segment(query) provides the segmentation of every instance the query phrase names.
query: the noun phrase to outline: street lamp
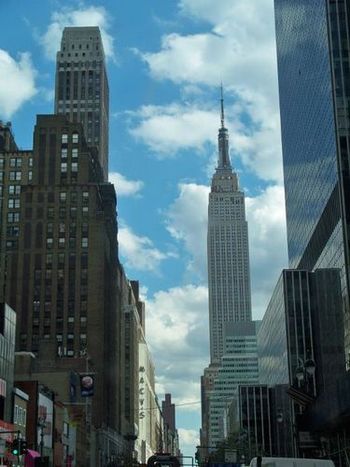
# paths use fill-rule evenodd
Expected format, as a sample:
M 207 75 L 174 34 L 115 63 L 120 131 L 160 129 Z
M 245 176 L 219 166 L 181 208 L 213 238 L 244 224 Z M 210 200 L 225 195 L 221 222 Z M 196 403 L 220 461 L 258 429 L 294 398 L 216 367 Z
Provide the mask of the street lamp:
M 41 457 L 43 457 L 44 439 L 44 429 L 46 425 L 46 416 L 44 415 L 38 417 L 38 421 L 37 424 L 40 429 L 40 453 Z
M 315 376 L 316 370 L 316 365 L 314 360 L 309 355 L 309 351 L 307 351 L 308 356 L 305 361 L 302 358 L 298 357 L 298 365 L 295 371 L 295 378 L 297 381 L 297 386 L 293 386 L 296 391 L 294 397 L 300 408 L 300 413 L 302 413 L 308 405 L 312 403 L 316 396 Z M 294 412 L 293 430 L 295 438 L 295 450 L 297 455 L 299 455 L 300 449 L 300 445 L 299 432 L 300 428 L 299 423 L 297 423 L 296 415 Z
M 306 392 L 309 393 L 309 382 L 314 379 L 315 374 L 316 370 L 316 365 L 313 359 L 307 358 L 304 362 L 302 358 L 298 357 L 298 365 L 295 371 L 295 376 L 298 382 L 299 387 L 306 387 Z M 313 385 L 313 391 L 315 394 L 315 389 Z

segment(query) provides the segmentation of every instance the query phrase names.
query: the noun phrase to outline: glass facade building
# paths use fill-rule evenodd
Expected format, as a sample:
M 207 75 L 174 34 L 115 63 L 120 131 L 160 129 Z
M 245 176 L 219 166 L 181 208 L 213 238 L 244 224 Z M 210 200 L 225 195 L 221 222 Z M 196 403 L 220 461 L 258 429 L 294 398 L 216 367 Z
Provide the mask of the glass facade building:
M 257 336 L 257 340 L 259 360 L 259 379 L 261 384 L 283 384 L 289 382 L 288 371 L 287 338 L 286 334 L 284 294 L 283 283 L 283 277 L 280 276 L 260 326 Z
M 346 348 L 350 349 L 349 291 L 349 221 L 350 217 L 349 124 L 350 81 L 349 76 L 349 2 L 345 0 L 275 0 L 275 14 L 282 140 L 286 203 L 289 267 L 312 270 L 319 268 L 338 268 L 341 273 Z
M 210 447 L 215 446 L 220 442 L 225 439 L 228 433 L 227 426 L 228 413 L 229 407 L 233 399 L 238 399 L 238 386 L 241 384 L 257 384 L 259 380 L 259 372 L 257 348 L 257 340 L 256 336 L 260 321 L 252 321 L 250 322 L 227 323 L 225 327 L 225 352 L 220 366 L 214 379 L 212 389 L 209 395 L 208 411 L 209 415 L 208 438 L 208 443 Z

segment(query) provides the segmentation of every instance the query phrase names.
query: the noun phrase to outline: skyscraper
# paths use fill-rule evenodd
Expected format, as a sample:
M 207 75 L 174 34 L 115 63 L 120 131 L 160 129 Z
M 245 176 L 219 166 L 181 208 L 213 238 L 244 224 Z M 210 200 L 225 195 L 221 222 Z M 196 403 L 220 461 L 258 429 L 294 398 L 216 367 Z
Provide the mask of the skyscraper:
M 244 193 L 239 188 L 237 175 L 232 169 L 229 154 L 229 140 L 228 131 L 225 127 L 223 98 L 221 95 L 221 125 L 218 136 L 218 164 L 212 179 L 211 190 L 209 196 L 207 246 L 208 269 L 209 307 L 210 350 L 212 364 L 219 363 L 224 351 L 224 324 L 228 322 L 251 321 L 251 300 L 248 237 L 248 227 L 245 215 L 245 204 Z
M 56 73 L 55 114 L 65 114 L 73 122 L 82 122 L 87 144 L 98 148 L 98 156 L 103 172 L 104 180 L 108 180 L 108 137 L 109 107 L 109 91 L 105 63 L 104 50 L 99 27 L 66 27 L 63 32 L 61 44 L 61 50 L 57 52 Z
M 16 350 L 34 358 L 30 361 L 30 371 L 23 371 L 23 377 L 36 375 L 43 384 L 53 384 L 61 401 L 67 402 L 68 409 L 74 411 L 79 425 L 77 440 L 85 459 L 77 459 L 77 466 L 86 465 L 85 458 L 90 456 L 92 465 L 96 465 L 93 453 L 88 452 L 96 433 L 101 449 L 112 441 L 115 449 L 125 449 L 128 444 L 123 435 L 130 431 L 125 415 L 125 330 L 124 309 L 133 295 L 118 257 L 116 198 L 114 186 L 107 182 L 108 130 L 108 88 L 104 65 L 103 49 L 98 28 L 66 28 L 63 34 L 62 50 L 58 53 L 56 91 L 56 115 L 38 115 L 35 127 L 32 150 L 18 150 L 9 124 L 0 126 L 0 295 L 17 313 Z M 94 380 L 94 395 L 90 397 L 91 404 L 82 404 L 79 395 L 79 373 L 90 373 L 99 375 Z
M 311 270 L 335 267 L 341 270 L 346 352 L 350 352 L 349 271 L 350 186 L 350 131 L 349 108 L 350 96 L 349 37 L 350 3 L 346 0 L 275 0 L 275 10 L 279 87 L 287 222 L 289 267 Z
M 251 321 L 245 322 L 241 321 L 236 323 L 229 323 L 225 325 L 224 336 L 224 341 L 225 347 L 221 365 L 214 379 L 212 389 L 209 394 L 208 415 L 208 446 L 215 446 L 228 436 L 227 425 L 226 426 L 228 408 L 232 401 L 238 397 L 238 386 L 241 384 L 257 384 L 259 381 L 259 373 L 257 343 L 257 331 L 260 321 Z

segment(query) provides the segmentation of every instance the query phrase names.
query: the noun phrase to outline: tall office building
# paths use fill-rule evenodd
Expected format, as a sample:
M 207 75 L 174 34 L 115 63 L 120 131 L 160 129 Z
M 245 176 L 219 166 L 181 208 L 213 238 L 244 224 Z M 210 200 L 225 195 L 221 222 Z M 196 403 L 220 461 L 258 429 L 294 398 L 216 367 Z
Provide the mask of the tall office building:
M 248 227 L 245 215 L 245 204 L 244 193 L 239 188 L 237 175 L 232 169 L 229 154 L 229 143 L 228 130 L 225 128 L 223 98 L 221 98 L 221 125 L 218 136 L 218 164 L 212 179 L 211 190 L 209 196 L 207 246 L 208 269 L 209 307 L 210 348 L 211 364 L 220 363 L 224 348 L 223 335 L 225 322 L 251 321 L 251 299 L 248 240 Z
M 230 405 L 233 400 L 238 398 L 238 386 L 242 384 L 257 384 L 259 381 L 259 371 L 257 345 L 257 331 L 260 321 L 250 321 L 248 322 L 229 323 L 225 325 L 224 336 L 225 351 L 222 358 L 222 362 L 214 379 L 212 389 L 209 394 L 208 413 L 208 446 L 213 447 L 224 440 L 229 434 L 227 426 L 228 410 Z
M 98 148 L 98 156 L 103 172 L 104 180 L 108 180 L 108 138 L 109 108 L 109 91 L 105 63 L 104 50 L 99 27 L 66 27 L 63 32 L 60 51 L 57 51 L 55 103 L 55 114 L 64 114 L 73 122 L 82 122 L 87 144 Z
M 349 275 L 350 181 L 350 131 L 349 108 L 350 97 L 349 38 L 350 4 L 348 0 L 275 0 L 275 12 L 282 139 L 287 222 L 288 248 L 290 267 L 311 270 L 335 267 L 341 270 L 346 352 L 350 352 Z

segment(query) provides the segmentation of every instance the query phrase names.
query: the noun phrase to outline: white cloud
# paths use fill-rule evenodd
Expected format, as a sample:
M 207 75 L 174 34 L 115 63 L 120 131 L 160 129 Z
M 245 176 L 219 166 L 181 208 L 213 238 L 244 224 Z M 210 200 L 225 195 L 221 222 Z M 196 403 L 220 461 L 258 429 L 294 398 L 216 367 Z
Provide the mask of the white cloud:
M 109 181 L 114 184 L 117 196 L 134 196 L 139 194 L 145 184 L 141 180 L 130 180 L 126 179 L 123 175 L 117 172 L 109 172 Z
M 161 262 L 169 258 L 175 257 L 174 253 L 170 252 L 162 252 L 154 246 L 152 241 L 148 237 L 136 235 L 130 227 L 126 226 L 121 222 L 118 232 L 118 240 L 120 248 L 120 252 L 126 266 L 134 270 L 158 272 Z
M 246 197 L 246 205 L 247 217 L 249 228 L 249 239 L 251 268 L 252 290 L 253 313 L 256 318 L 261 318 L 271 297 L 272 291 L 283 268 L 288 267 L 286 239 L 285 207 L 284 198 L 284 191 L 283 187 L 278 185 L 269 187 L 257 197 L 252 198 Z
M 35 81 L 36 75 L 37 73 L 32 63 L 30 53 L 19 53 L 17 61 L 13 58 L 4 50 L 0 49 L 0 118 L 11 118 L 14 113 L 27 101 L 31 99 L 37 92 Z
M 97 26 L 100 28 L 106 57 L 114 59 L 113 38 L 108 31 L 110 29 L 109 14 L 104 7 L 89 6 L 84 8 L 76 9 L 65 7 L 60 10 L 53 13 L 51 17 L 51 21 L 45 33 L 40 37 L 40 41 L 44 48 L 46 56 L 52 60 L 56 60 L 56 54 L 60 47 L 60 43 L 64 27 L 73 26 Z
M 206 246 L 207 212 L 209 187 L 193 183 L 187 184 L 182 182 L 179 186 L 179 194 L 175 201 L 168 209 L 166 215 L 166 220 L 167 228 L 173 238 L 184 243 L 185 248 L 191 255 L 191 259 L 188 265 L 188 271 L 198 276 L 205 281 L 207 272 L 206 259 Z
M 158 80 L 170 80 L 182 86 L 182 93 L 185 97 L 192 88 L 197 90 L 196 99 L 199 95 L 198 90 L 202 86 L 218 87 L 223 80 L 226 95 L 232 95 L 234 102 L 233 109 L 228 112 L 232 121 L 231 141 L 235 155 L 241 158 L 244 164 L 262 179 L 281 183 L 282 179 L 281 152 L 275 46 L 273 0 L 256 0 L 247 4 L 246 0 L 225 0 L 217 5 L 209 0 L 182 0 L 179 4 L 181 14 L 209 23 L 208 31 L 198 34 L 181 35 L 174 32 L 163 37 L 160 50 L 155 52 L 138 52 L 139 56 L 147 63 L 151 76 Z M 163 148 L 172 147 L 171 140 L 168 135 L 172 128 L 176 129 L 180 139 L 188 133 L 188 129 L 177 123 L 182 121 L 182 116 L 180 112 L 172 114 L 172 119 L 158 117 L 167 129 L 159 138 L 151 126 L 153 119 L 146 118 L 138 125 L 137 130 L 148 144 L 150 140 L 155 151 L 159 150 L 159 144 Z M 207 121 L 203 125 L 208 134 L 192 140 L 200 147 L 214 131 L 215 126 L 207 128 Z M 193 130 L 202 125 L 202 120 L 191 120 Z M 164 117 L 167 116 L 167 106 L 164 110 Z
M 179 431 L 179 434 L 180 442 L 186 445 L 191 447 L 199 445 L 199 432 L 195 430 L 189 429 L 179 428 L 178 433 Z
M 137 112 L 131 115 L 137 119 L 137 124 L 129 131 L 133 136 L 147 145 L 161 158 L 174 156 L 178 151 L 186 149 L 202 150 L 206 142 L 215 140 L 215 129 L 219 123 L 218 111 L 215 113 L 204 108 L 201 109 L 194 106 L 190 106 L 175 104 L 171 104 L 167 106 L 144 106 Z
M 201 371 L 207 363 L 209 353 L 208 336 L 208 320 L 207 287 L 188 284 L 167 290 L 159 291 L 152 297 L 146 300 L 146 326 L 147 340 L 150 346 L 157 370 L 157 393 L 171 392 L 176 403 L 180 404 L 199 401 L 200 397 L 200 388 L 199 384 Z M 189 410 L 197 412 L 201 409 L 198 404 L 182 406 L 182 410 Z M 187 365 L 190 359 L 191 364 Z
M 217 101 L 216 107 L 208 108 L 208 105 L 184 104 L 173 103 L 165 106 L 142 106 L 138 112 L 129 112 L 135 125 L 129 130 L 133 136 L 145 144 L 160 158 L 174 157 L 180 151 L 190 149 L 200 153 L 208 146 L 216 151 L 217 143 L 217 129 L 219 125 L 219 106 Z M 246 91 L 244 95 L 245 105 L 238 101 L 232 107 L 226 109 L 226 125 L 229 129 L 231 144 L 231 150 L 235 158 L 239 157 L 245 166 L 262 179 L 267 180 L 282 181 L 282 169 L 279 119 L 278 115 L 271 110 L 268 120 L 264 118 L 265 109 L 269 109 L 269 104 L 263 96 Z M 240 121 L 248 116 L 251 122 L 250 128 Z

